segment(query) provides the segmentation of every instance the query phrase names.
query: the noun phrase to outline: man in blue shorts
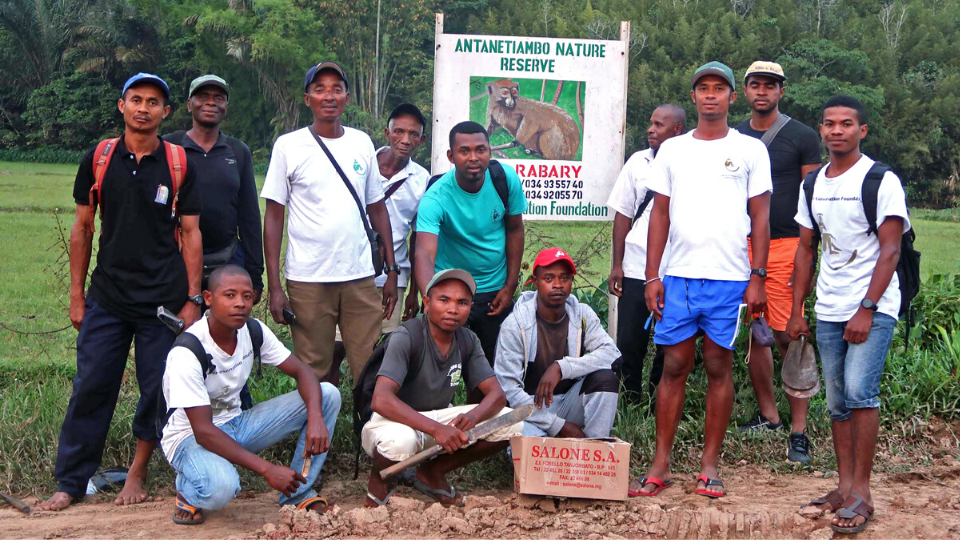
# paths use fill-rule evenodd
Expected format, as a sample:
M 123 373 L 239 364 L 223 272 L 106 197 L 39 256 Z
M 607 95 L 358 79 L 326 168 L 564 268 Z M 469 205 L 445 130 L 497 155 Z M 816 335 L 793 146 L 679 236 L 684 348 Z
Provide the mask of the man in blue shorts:
M 657 391 L 656 422 L 656 455 L 647 475 L 630 485 L 629 494 L 652 496 L 671 484 L 670 455 L 684 404 L 687 377 L 693 367 L 697 334 L 704 332 L 703 361 L 708 380 L 704 445 L 696 493 L 713 498 L 726 494 L 718 475 L 720 449 L 729 421 L 733 402 L 732 355 L 743 313 L 762 313 L 766 303 L 764 282 L 769 243 L 769 206 L 772 187 L 769 156 L 763 143 L 728 127 L 727 112 L 736 97 L 733 70 L 718 61 L 702 65 L 693 75 L 691 96 L 700 117 L 695 131 L 663 141 L 651 171 L 648 187 L 656 193 L 649 226 L 645 293 L 646 305 L 658 321 L 654 343 L 664 346 L 665 358 L 662 379 Z M 669 233 L 671 249 L 662 279 L 658 272 Z M 754 268 L 748 257 L 747 235 L 752 238 Z

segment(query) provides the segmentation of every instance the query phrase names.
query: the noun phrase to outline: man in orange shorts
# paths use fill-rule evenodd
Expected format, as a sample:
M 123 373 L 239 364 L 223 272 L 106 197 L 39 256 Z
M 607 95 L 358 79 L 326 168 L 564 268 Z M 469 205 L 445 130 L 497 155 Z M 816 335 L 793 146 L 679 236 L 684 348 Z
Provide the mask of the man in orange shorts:
M 790 342 L 785 330 L 792 306 L 793 266 L 799 239 L 799 228 L 793 218 L 803 177 L 821 164 L 819 138 L 813 129 L 779 112 L 777 104 L 785 92 L 785 76 L 780 65 L 772 62 L 759 61 L 752 64 L 745 74 L 744 91 L 752 111 L 752 117 L 735 128 L 742 133 L 759 139 L 767 145 L 772 171 L 773 191 L 770 207 L 770 230 L 771 236 L 766 279 L 767 309 L 762 315 L 771 328 L 782 358 Z M 749 370 L 759 409 L 757 416 L 739 427 L 740 432 L 751 431 L 779 430 L 783 428 L 775 399 L 773 379 L 774 370 L 772 348 L 761 346 L 755 338 L 751 348 Z M 809 441 L 806 436 L 807 400 L 787 395 L 791 411 L 791 430 L 788 447 L 788 460 L 800 463 L 809 463 Z

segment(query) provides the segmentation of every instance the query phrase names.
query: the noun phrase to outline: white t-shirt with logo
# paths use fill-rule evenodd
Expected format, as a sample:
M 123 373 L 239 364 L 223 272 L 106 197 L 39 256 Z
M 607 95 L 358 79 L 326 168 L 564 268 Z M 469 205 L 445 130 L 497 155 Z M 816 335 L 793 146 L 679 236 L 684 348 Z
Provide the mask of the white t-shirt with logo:
M 388 179 L 380 175 L 384 194 L 393 186 L 403 180 L 403 184 L 385 201 L 390 219 L 396 263 L 402 268 L 398 278 L 398 287 L 403 288 L 407 286 L 411 270 L 407 241 L 407 237 L 411 230 L 413 221 L 417 214 L 420 200 L 425 192 L 430 176 L 429 172 L 423 167 L 410 159 L 404 169 Z M 377 287 L 383 287 L 388 275 L 385 273 L 375 279 Z M 377 154 L 387 151 L 389 147 L 384 147 L 377 150 Z
M 750 278 L 747 238 L 751 231 L 751 219 L 747 211 L 748 199 L 772 191 L 771 168 L 767 149 L 759 140 L 742 134 L 731 128 L 724 138 L 715 140 L 694 139 L 692 132 L 663 141 L 651 168 L 647 188 L 670 197 L 670 220 L 669 243 L 671 247 L 665 270 L 666 275 L 694 279 L 746 281 Z
M 261 196 L 286 206 L 288 243 L 285 264 L 285 275 L 288 280 L 318 283 L 341 282 L 369 277 L 374 274 L 369 243 L 357 205 L 349 191 L 307 127 L 281 136 L 274 145 Z M 383 199 L 383 193 L 374 146 L 369 136 L 358 130 L 344 126 L 344 134 L 339 138 L 323 140 L 352 184 L 364 208 Z
M 652 192 L 647 186 L 647 180 L 654 158 L 653 149 L 648 149 L 634 153 L 624 166 L 619 174 L 606 205 L 616 212 L 633 219 L 647 194 Z M 645 270 L 647 238 L 651 214 L 655 199 L 651 199 L 644 211 L 634 222 L 625 239 L 625 247 L 621 266 L 625 277 L 640 280 L 646 280 Z M 661 260 L 661 269 L 663 269 L 669 254 L 669 243 Z
M 814 188 L 812 210 L 821 232 L 821 251 L 820 269 L 816 287 L 817 300 L 815 310 L 818 318 L 831 322 L 847 322 L 854 316 L 866 294 L 880 254 L 880 242 L 875 234 L 867 235 L 868 224 L 861 198 L 862 183 L 875 161 L 863 154 L 859 161 L 847 171 L 833 179 L 826 176 L 827 166 L 820 170 Z M 905 233 L 911 228 L 904 191 L 899 178 L 891 170 L 884 175 L 879 188 L 877 210 L 877 229 L 888 216 L 902 217 Z M 888 286 L 878 303 L 878 312 L 897 318 L 901 301 L 898 275 L 894 273 Z M 814 230 L 802 185 L 795 220 L 800 226 Z
M 193 433 L 191 425 L 183 408 L 211 406 L 214 426 L 225 424 L 241 413 L 240 393 L 254 366 L 253 350 L 249 331 L 245 326 L 237 332 L 237 344 L 234 354 L 230 355 L 221 349 L 211 337 L 208 324 L 209 312 L 185 331 L 196 336 L 212 359 L 214 370 L 204 379 L 199 361 L 190 350 L 183 347 L 174 347 L 168 354 L 162 382 L 162 389 L 168 408 L 176 408 L 163 429 L 161 447 L 168 460 L 172 460 L 176 449 L 181 442 Z M 291 353 L 275 336 L 267 326 L 257 321 L 261 325 L 264 339 L 261 349 L 261 362 L 265 365 L 279 365 L 289 358 Z

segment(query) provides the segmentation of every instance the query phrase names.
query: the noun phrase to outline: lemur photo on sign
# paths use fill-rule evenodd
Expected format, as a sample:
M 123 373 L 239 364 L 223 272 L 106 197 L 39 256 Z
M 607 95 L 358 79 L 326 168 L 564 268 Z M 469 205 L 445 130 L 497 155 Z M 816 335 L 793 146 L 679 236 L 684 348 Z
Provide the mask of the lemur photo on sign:
M 492 157 L 516 169 L 528 203 L 523 219 L 586 221 L 608 221 L 614 216 L 605 203 L 624 161 L 629 22 L 621 23 L 621 40 L 602 40 L 451 34 L 443 32 L 443 14 L 437 14 L 436 35 L 432 174 L 449 171 L 447 134 L 454 125 L 468 119 L 483 125 L 489 131 Z

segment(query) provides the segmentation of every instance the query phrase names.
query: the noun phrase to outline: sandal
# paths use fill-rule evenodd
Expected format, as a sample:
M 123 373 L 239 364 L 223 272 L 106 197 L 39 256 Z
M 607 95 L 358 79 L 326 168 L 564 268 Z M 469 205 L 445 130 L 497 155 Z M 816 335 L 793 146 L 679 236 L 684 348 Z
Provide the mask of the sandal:
M 185 519 L 177 517 L 177 512 L 174 512 L 173 517 L 174 523 L 181 525 L 199 525 L 205 522 L 205 516 L 202 509 L 188 504 L 178 492 L 175 500 L 176 510 L 187 512 L 191 515 L 189 519 Z M 199 519 L 193 519 L 199 514 Z
M 366 495 L 367 497 L 379 506 L 385 506 L 392 496 L 397 492 L 398 488 L 396 487 L 390 490 L 382 500 L 378 498 L 368 491 Z
M 860 496 L 856 495 L 851 495 L 854 499 L 849 506 L 845 505 L 839 509 L 836 516 L 842 519 L 848 520 L 860 516 L 865 518 L 865 522 L 853 527 L 844 527 L 831 523 L 831 527 L 834 531 L 845 534 L 854 534 L 863 531 L 871 519 L 874 513 L 874 508 L 866 504 Z
M 319 496 L 316 496 L 305 499 L 296 505 L 296 509 L 314 511 L 318 513 L 325 513 L 329 508 L 329 502 L 323 497 Z M 312 508 L 315 503 L 322 503 L 322 509 Z
M 696 494 L 705 496 L 714 499 L 723 497 L 726 493 L 712 490 L 709 488 L 712 486 L 724 487 L 723 482 L 718 479 L 711 479 L 704 475 L 697 476 L 697 482 L 704 482 L 704 488 L 697 488 L 695 491 Z
M 843 503 L 844 501 L 841 493 L 838 488 L 832 491 L 831 491 L 824 496 L 813 500 L 800 507 L 803 508 L 813 506 L 819 507 L 825 504 L 829 504 L 829 511 L 834 512 L 843 507 Z
M 671 479 L 664 481 L 656 477 L 643 477 L 639 479 L 640 485 L 640 490 L 634 491 L 628 489 L 628 496 L 632 497 L 647 496 L 655 496 L 665 489 L 673 485 L 674 481 Z M 651 492 L 642 491 L 647 484 L 652 484 L 657 488 Z
M 465 504 L 464 499 L 461 497 L 457 503 L 445 503 L 439 499 L 442 496 L 455 500 L 457 499 L 457 492 L 456 488 L 451 486 L 450 492 L 440 489 L 433 488 L 418 478 L 414 476 L 414 488 L 430 497 L 445 507 L 455 506 L 456 507 L 463 507 Z

